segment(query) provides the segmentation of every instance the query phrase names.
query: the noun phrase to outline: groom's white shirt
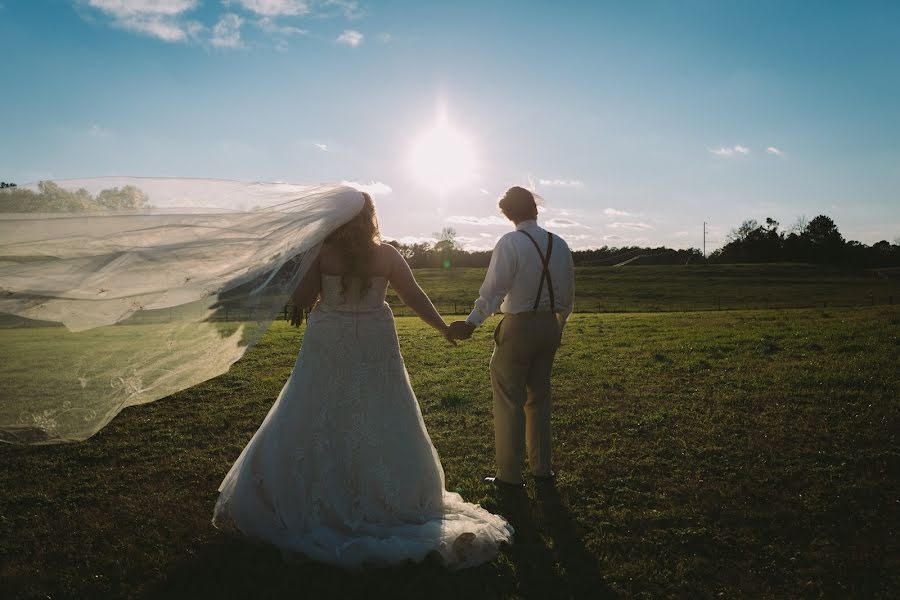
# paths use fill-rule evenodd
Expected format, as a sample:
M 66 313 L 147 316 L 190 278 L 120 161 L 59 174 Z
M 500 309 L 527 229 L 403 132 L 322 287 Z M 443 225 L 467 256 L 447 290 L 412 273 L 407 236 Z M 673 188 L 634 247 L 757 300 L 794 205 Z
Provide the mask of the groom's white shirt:
M 541 260 L 531 241 L 518 231 L 523 230 L 532 235 L 546 257 L 548 241 L 547 232 L 533 220 L 519 222 L 516 231 L 505 234 L 495 246 L 485 278 L 472 311 L 465 321 L 478 327 L 498 309 L 505 314 L 532 312 L 543 269 Z M 572 310 L 574 294 L 574 267 L 571 252 L 564 240 L 555 235 L 549 268 L 553 284 L 555 307 L 561 330 Z M 549 292 L 545 281 L 542 292 L 538 311 L 549 311 L 551 306 Z

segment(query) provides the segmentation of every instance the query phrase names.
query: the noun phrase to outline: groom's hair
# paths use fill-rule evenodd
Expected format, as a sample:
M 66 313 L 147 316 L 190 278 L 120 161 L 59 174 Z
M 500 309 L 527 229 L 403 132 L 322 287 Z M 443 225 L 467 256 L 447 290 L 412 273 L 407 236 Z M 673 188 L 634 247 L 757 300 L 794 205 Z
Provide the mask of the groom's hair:
M 499 201 L 498 206 L 506 217 L 516 223 L 521 221 L 535 218 L 537 211 L 535 199 L 531 191 L 518 186 L 515 186 L 508 189 L 504 195 Z

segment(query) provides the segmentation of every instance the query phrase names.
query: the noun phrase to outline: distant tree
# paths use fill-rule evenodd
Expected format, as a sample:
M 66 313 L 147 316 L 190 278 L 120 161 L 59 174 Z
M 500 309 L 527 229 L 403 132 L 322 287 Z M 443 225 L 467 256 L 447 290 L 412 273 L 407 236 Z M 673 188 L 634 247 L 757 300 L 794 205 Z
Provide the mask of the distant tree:
M 844 239 L 833 220 L 825 215 L 819 215 L 809 222 L 804 233 L 809 242 L 812 260 L 816 262 L 834 263 L 839 262 L 845 243 Z
M 795 221 L 789 230 L 789 233 L 795 233 L 798 235 L 802 234 L 806 229 L 808 225 L 809 220 L 805 215 L 801 215 L 796 217 Z
M 431 266 L 432 246 L 427 242 L 406 244 L 396 241 L 388 241 L 386 242 L 394 246 L 412 268 L 421 268 Z
M 146 194 L 134 186 L 128 186 L 103 190 L 94 198 L 86 189 L 67 190 L 50 181 L 38 182 L 37 191 L 7 185 L 0 194 L 0 212 L 82 212 L 130 210 L 150 207 Z
M 0 182 L 0 189 L 14 188 L 17 187 L 15 183 L 4 182 Z
M 453 227 L 444 227 L 440 233 L 436 233 L 432 234 L 439 240 L 435 244 L 435 249 L 437 250 L 444 249 L 457 250 L 461 249 L 461 245 L 457 239 L 458 233 Z
M 813 243 L 819 244 L 834 240 L 839 240 L 843 243 L 843 238 L 839 232 L 835 222 L 829 217 L 825 215 L 819 215 L 809 222 L 806 228 L 805 232 Z
M 760 227 L 757 221 L 753 219 L 747 219 L 738 228 L 734 229 L 728 234 L 726 238 L 728 242 L 733 242 L 735 241 L 742 242 Z
M 891 266 L 900 263 L 900 244 L 892 245 L 884 239 L 872 245 L 868 250 L 865 262 L 865 266 L 871 266 L 880 267 Z
M 782 247 L 785 260 L 799 262 L 808 262 L 811 254 L 809 240 L 801 231 L 795 231 L 793 227 L 792 230 L 788 235 L 784 237 Z
M 441 232 L 433 234 L 439 239 L 434 245 L 433 251 L 438 261 L 438 265 L 447 268 L 453 266 L 456 253 L 462 252 L 462 246 L 457 239 L 457 233 L 455 229 L 451 227 L 444 227 Z
M 148 198 L 146 194 L 136 187 L 131 185 L 120 188 L 115 188 L 103 190 L 97 195 L 96 200 L 98 205 L 107 210 L 130 210 L 147 207 L 148 205 Z
M 731 231 L 727 238 L 728 243 L 714 253 L 714 260 L 722 262 L 770 262 L 782 259 L 782 237 L 778 230 L 779 223 L 771 218 L 767 218 L 765 227 L 752 219 L 745 220 L 739 227 Z

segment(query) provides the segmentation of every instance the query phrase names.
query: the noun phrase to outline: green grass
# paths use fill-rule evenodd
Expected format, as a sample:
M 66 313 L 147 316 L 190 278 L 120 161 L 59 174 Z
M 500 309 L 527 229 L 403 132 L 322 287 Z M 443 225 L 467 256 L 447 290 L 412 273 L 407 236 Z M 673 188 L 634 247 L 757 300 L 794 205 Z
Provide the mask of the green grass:
M 586 315 L 573 316 L 555 367 L 553 423 L 558 481 L 555 493 L 529 486 L 525 502 L 501 497 L 480 483 L 494 463 L 487 364 L 493 320 L 469 342 L 452 349 L 416 319 L 397 319 L 402 350 L 430 432 L 446 470 L 448 488 L 507 516 L 517 529 L 516 541 L 492 563 L 453 574 L 427 564 L 352 574 L 319 564 L 285 566 L 275 550 L 231 540 L 209 524 L 219 482 L 261 421 L 290 372 L 303 332 L 279 323 L 227 374 L 157 402 L 126 409 L 97 435 L 83 443 L 36 447 L 0 446 L 0 597 L 267 597 L 546 598 L 601 597 L 896 598 L 900 593 L 900 545 L 897 540 L 900 457 L 900 306 L 871 308 Z
M 169 323 L 164 322 L 120 324 L 72 333 L 62 327 L 34 327 L 0 328 L 0 423 L 17 423 L 14 440 L 36 442 L 63 431 L 71 439 L 82 439 L 91 435 L 124 407 L 158 399 L 221 374 L 244 353 L 246 341 L 261 334 L 255 322 L 227 322 Z M 200 365 L 189 360 L 199 355 L 208 357 Z M 27 409 L 17 399 L 29 398 Z
M 740 264 L 736 265 L 576 267 L 576 310 L 583 312 L 693 311 L 697 310 L 863 306 L 874 304 L 887 304 L 890 298 L 900 306 L 900 278 L 883 278 L 874 271 L 802 264 Z M 440 310 L 445 313 L 468 313 L 478 293 L 485 269 L 417 269 L 414 274 Z M 401 306 L 392 295 L 389 300 L 393 306 Z M 398 314 L 407 314 L 401 307 Z

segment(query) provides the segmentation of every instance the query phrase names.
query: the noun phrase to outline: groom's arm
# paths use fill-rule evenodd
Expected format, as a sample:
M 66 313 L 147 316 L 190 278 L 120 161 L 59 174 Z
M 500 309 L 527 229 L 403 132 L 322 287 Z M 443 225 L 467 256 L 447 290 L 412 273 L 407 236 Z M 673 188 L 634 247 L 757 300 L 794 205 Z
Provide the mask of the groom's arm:
M 557 304 L 557 317 L 560 327 L 560 336 L 573 309 L 574 301 L 574 264 L 572 255 L 570 250 L 566 247 L 567 258 L 563 281 L 559 291 L 561 292 Z
M 479 292 L 479 298 L 475 301 L 474 308 L 465 321 L 473 328 L 480 326 L 484 321 L 498 310 L 503 300 L 511 288 L 517 265 L 517 258 L 510 235 L 506 235 L 499 240 L 494 249 L 484 281 Z

